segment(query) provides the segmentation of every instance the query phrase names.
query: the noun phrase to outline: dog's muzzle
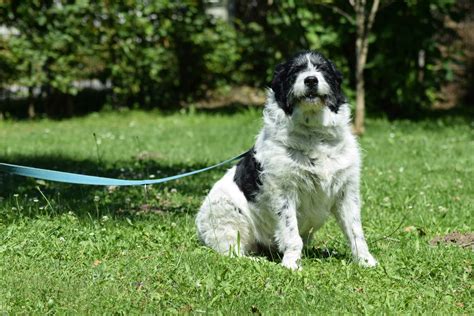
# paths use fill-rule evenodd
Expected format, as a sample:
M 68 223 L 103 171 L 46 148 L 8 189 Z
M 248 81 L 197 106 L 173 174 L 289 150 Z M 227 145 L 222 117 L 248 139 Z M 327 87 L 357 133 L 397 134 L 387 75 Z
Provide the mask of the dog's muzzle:
M 305 91 L 306 89 L 306 91 L 302 99 L 307 102 L 310 103 L 322 102 L 323 104 L 325 101 L 325 96 L 318 93 L 318 80 L 316 76 L 309 76 L 304 79 Z

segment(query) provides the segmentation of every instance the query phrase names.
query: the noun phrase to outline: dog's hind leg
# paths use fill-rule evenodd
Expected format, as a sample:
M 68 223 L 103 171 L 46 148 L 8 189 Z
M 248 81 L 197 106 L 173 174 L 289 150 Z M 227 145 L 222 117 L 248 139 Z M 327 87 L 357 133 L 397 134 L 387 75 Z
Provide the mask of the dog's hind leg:
M 220 253 L 225 255 L 236 256 L 246 255 L 254 250 L 253 244 L 254 244 L 248 222 L 242 210 L 237 207 L 229 200 L 222 196 L 215 200 L 208 196 L 204 202 L 196 218 L 196 224 L 199 237 L 205 245 L 212 248 Z

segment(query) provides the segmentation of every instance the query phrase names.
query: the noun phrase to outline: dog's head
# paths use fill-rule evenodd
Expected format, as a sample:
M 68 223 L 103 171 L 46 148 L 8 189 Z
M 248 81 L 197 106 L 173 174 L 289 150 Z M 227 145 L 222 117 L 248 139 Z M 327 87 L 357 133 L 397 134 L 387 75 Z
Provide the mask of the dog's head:
M 290 116 L 293 112 L 295 106 L 302 106 L 316 110 L 326 106 L 336 114 L 341 104 L 345 103 L 345 98 L 341 91 L 342 74 L 335 68 L 334 64 L 319 53 L 310 51 L 306 51 L 297 54 L 287 61 L 278 65 L 275 70 L 271 87 L 274 93 L 275 99 L 279 106 Z

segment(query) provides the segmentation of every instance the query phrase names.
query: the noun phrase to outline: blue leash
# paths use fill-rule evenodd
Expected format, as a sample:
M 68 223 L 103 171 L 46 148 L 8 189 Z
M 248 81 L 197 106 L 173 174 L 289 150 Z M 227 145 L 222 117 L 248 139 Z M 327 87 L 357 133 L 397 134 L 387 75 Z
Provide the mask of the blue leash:
M 74 184 L 106 186 L 135 186 L 142 185 L 157 184 L 179 179 L 207 171 L 221 166 L 242 158 L 248 151 L 234 157 L 226 160 L 217 164 L 204 168 L 181 174 L 158 179 L 148 180 L 126 180 L 93 176 L 64 172 L 50 170 L 2 163 L 0 163 L 0 171 L 11 174 L 45 180 Z

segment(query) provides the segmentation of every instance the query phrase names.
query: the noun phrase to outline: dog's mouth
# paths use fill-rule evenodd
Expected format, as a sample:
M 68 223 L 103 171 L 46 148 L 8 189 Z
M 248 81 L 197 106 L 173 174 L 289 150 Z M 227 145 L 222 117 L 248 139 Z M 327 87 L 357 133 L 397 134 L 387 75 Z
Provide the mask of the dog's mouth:
M 303 96 L 302 100 L 307 103 L 321 103 L 325 104 L 326 98 L 326 96 L 324 95 L 319 94 L 315 91 L 309 91 Z

